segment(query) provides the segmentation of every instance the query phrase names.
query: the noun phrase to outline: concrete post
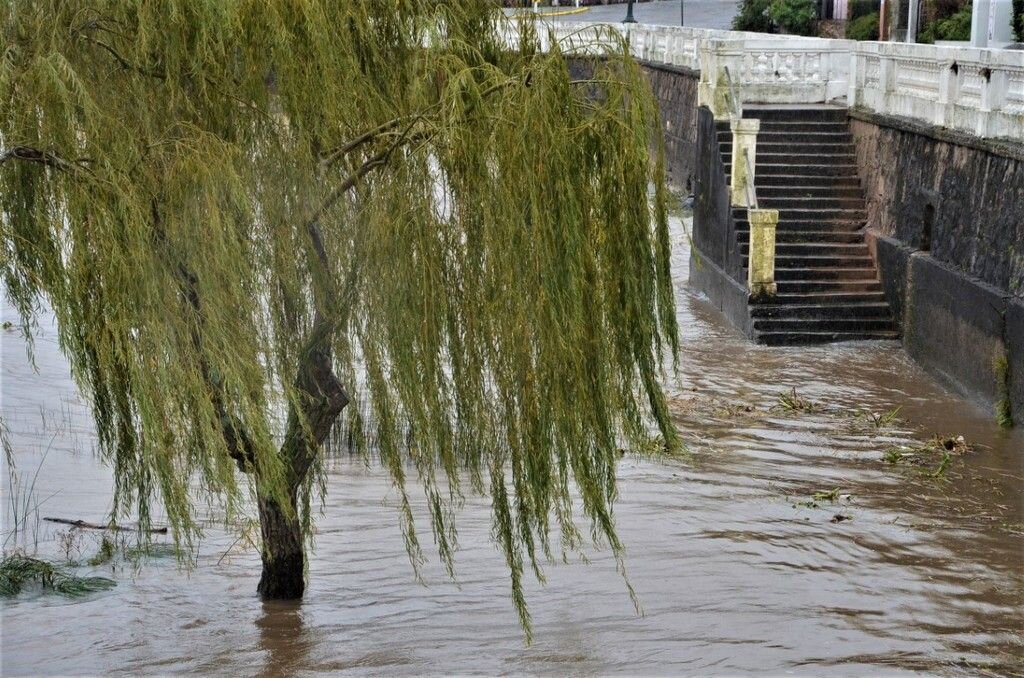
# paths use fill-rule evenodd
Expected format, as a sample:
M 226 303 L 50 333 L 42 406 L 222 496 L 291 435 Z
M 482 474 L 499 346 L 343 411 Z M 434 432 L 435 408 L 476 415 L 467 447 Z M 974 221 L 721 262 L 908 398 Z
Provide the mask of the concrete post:
M 907 43 L 916 43 L 917 39 L 917 28 L 919 21 L 919 7 L 921 0 L 910 0 L 909 4 L 908 21 L 906 40 Z
M 748 271 L 748 286 L 751 297 L 774 296 L 777 292 L 777 286 L 774 278 L 775 260 L 775 247 L 776 231 L 779 218 L 779 210 L 759 209 L 748 209 L 750 232 Z
M 753 187 L 755 178 L 748 168 L 743 152 L 749 156 L 751 168 L 756 167 L 756 144 L 760 123 L 759 119 L 734 119 L 730 122 L 732 133 L 732 153 L 730 182 L 731 190 L 731 204 L 738 206 L 750 206 L 747 197 L 747 186 Z
M 973 0 L 972 5 L 971 39 L 970 41 L 971 47 L 982 48 L 988 47 L 989 19 L 991 8 L 990 0 Z
M 735 39 L 720 40 L 716 39 L 708 39 L 700 49 L 700 80 L 698 84 L 698 106 L 708 106 L 716 119 L 723 119 L 734 116 L 729 104 L 731 94 L 726 76 L 726 67 L 732 65 L 731 73 L 733 78 L 739 78 L 739 72 L 736 67 L 740 63 L 744 50 L 744 41 Z M 736 92 L 740 93 L 742 83 L 735 81 Z M 742 110 L 742 102 L 733 102 Z
M 955 62 L 949 62 L 939 76 L 939 92 L 932 122 L 939 126 L 950 126 L 954 118 L 954 110 L 959 92 L 959 67 L 954 68 Z
M 849 108 L 855 108 L 861 104 L 859 84 L 860 82 L 860 69 L 862 61 L 861 57 L 855 45 L 850 52 L 847 101 Z

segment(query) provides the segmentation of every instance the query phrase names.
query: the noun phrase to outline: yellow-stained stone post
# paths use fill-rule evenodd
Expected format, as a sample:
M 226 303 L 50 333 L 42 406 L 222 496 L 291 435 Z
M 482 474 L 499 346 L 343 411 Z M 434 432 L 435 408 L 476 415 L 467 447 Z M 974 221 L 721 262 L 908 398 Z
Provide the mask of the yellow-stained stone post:
M 731 188 L 731 204 L 735 206 L 750 206 L 747 197 L 747 190 L 748 182 L 751 188 L 754 184 L 754 176 L 749 176 L 747 163 L 743 156 L 744 149 L 749 156 L 751 168 L 755 166 L 756 160 L 756 142 L 760 124 L 759 119 L 733 119 L 731 123 L 732 137 L 732 152 L 730 184 Z
M 775 240 L 779 214 L 778 210 L 764 209 L 748 209 L 748 218 L 750 229 L 750 238 L 748 272 L 748 286 L 752 297 L 775 296 L 777 289 L 774 277 L 775 267 Z

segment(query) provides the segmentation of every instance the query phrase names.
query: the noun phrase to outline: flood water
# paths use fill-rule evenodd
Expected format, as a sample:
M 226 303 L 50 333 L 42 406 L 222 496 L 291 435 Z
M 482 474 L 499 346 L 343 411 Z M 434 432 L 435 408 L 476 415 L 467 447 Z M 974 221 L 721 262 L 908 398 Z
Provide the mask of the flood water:
M 693 455 L 679 460 L 622 459 L 616 517 L 627 552 L 627 571 L 645 612 L 637 616 L 608 551 L 594 552 L 590 563 L 549 566 L 547 586 L 530 585 L 527 594 L 534 621 L 535 643 L 527 647 L 512 607 L 503 557 L 489 539 L 490 517 L 487 500 L 469 499 L 459 518 L 458 582 L 450 582 L 437 562 L 423 570 L 426 585 L 415 582 L 401 539 L 394 493 L 384 470 L 343 456 L 330 462 L 326 504 L 320 516 L 306 599 L 300 604 L 263 604 L 255 595 L 259 555 L 232 544 L 236 536 L 211 524 L 192 571 L 179 570 L 173 559 L 152 557 L 137 569 L 121 561 L 91 571 L 118 579 L 117 588 L 75 600 L 29 593 L 2 603 L 2 674 L 139 674 L 294 675 L 345 671 L 358 675 L 467 674 L 902 674 L 1021 675 L 1024 667 L 1024 434 L 997 430 L 992 417 L 948 393 L 917 369 L 895 342 L 784 349 L 750 345 L 687 287 L 686 239 L 675 225 L 677 298 L 683 345 L 679 374 L 668 382 L 677 418 Z M 55 331 L 45 323 L 36 345 L 38 373 L 32 370 L 17 330 L 2 331 L 2 407 L 22 485 L 3 482 L 5 536 L 12 529 L 12 506 L 39 469 L 31 497 L 40 505 L 16 545 L 49 556 L 66 551 L 82 561 L 95 551 L 98 537 L 37 520 L 43 515 L 102 521 L 110 506 L 111 474 L 92 455 L 92 425 L 55 344 Z M 887 464 L 883 450 L 937 434 L 962 435 L 977 447 L 933 479 L 928 468 Z M 873 431 L 841 415 L 841 408 L 883 413 L 898 407 L 905 422 Z M 815 414 L 767 411 L 790 388 L 828 408 Z M 813 500 L 815 492 L 837 490 L 839 498 Z

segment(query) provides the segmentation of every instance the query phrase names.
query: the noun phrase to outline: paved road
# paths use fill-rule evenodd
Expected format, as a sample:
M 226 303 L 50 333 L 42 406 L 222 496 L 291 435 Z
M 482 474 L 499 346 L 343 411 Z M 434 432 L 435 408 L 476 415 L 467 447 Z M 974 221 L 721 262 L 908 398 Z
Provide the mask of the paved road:
M 704 28 L 728 29 L 739 3 L 735 0 L 684 0 L 685 25 Z M 654 0 L 650 2 L 634 3 L 634 17 L 641 23 L 671 25 L 680 25 L 680 0 Z M 618 22 L 626 16 L 626 4 L 590 7 L 586 12 L 559 17 L 554 20 L 575 21 Z M 572 5 L 572 0 L 563 0 L 562 5 Z

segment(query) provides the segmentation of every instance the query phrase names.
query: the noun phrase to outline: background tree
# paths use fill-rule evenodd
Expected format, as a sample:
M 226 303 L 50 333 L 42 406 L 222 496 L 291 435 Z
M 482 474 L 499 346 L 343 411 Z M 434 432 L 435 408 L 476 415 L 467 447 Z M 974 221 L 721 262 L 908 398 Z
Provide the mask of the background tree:
M 262 528 L 262 595 L 273 598 L 302 596 L 311 493 L 318 483 L 322 446 L 344 410 L 357 447 L 378 452 L 400 491 L 404 536 L 414 565 L 422 558 L 405 481 L 413 473 L 427 495 L 435 542 L 449 569 L 457 538 L 451 518 L 466 484 L 493 501 L 494 533 L 511 569 L 513 599 L 526 626 L 522 573 L 583 541 L 573 518 L 574 490 L 592 529 L 622 556 L 611 515 L 618 448 L 644 444 L 655 432 L 666 446 L 676 441 L 658 382 L 662 351 L 677 349 L 662 171 L 649 149 L 657 113 L 641 73 L 622 46 L 594 62 L 593 78 L 572 82 L 560 45 L 543 54 L 531 23 L 510 26 L 489 0 L 337 2 L 333 0 L 43 0 L 13 1 L 1 10 L 4 49 L 0 69 L 0 210 L 5 288 L 29 333 L 41 302 L 52 305 L 76 381 L 92 402 L 101 455 L 114 470 L 114 514 L 135 513 L 146 528 L 154 505 L 161 503 L 181 548 L 193 546 L 201 499 L 221 502 L 228 520 L 254 498 Z M 507 31 L 520 32 L 515 51 L 503 47 Z

